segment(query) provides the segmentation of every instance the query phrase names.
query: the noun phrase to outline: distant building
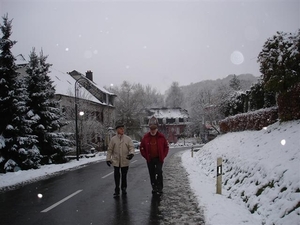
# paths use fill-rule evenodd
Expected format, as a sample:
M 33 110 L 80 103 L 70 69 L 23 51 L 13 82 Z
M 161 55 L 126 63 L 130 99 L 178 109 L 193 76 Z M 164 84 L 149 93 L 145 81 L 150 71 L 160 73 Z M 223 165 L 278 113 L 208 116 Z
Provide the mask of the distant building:
M 179 108 L 150 108 L 145 111 L 145 115 L 142 128 L 143 129 L 143 133 L 145 133 L 149 131 L 148 122 L 151 117 L 154 117 L 158 119 L 159 125 L 159 131 L 163 133 L 170 144 L 171 143 L 176 143 L 180 137 L 184 136 L 186 126 L 188 125 L 189 121 L 189 115 L 187 110 Z

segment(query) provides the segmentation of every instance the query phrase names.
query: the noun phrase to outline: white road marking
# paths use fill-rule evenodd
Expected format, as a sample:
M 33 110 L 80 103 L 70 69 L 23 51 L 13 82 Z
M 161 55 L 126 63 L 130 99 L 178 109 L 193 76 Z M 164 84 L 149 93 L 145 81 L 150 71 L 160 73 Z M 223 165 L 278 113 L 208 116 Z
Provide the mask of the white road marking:
M 112 172 L 102 177 L 103 178 L 105 178 L 114 173 Z
M 102 177 L 102 179 L 107 177 L 113 174 L 115 172 L 112 172 Z M 134 163 L 138 161 L 136 160 L 135 160 L 130 163 Z
M 58 202 L 47 208 L 40 212 L 47 212 L 59 205 L 67 200 L 81 192 L 83 190 L 79 190 L 77 191 L 63 199 Z

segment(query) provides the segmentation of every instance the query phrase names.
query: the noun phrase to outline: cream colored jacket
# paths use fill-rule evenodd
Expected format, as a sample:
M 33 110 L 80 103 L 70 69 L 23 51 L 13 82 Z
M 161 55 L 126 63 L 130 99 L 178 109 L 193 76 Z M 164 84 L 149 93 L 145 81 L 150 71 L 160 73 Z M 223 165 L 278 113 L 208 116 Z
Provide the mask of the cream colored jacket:
M 133 143 L 131 138 L 127 135 L 123 134 L 120 139 L 120 135 L 115 135 L 111 140 L 108 147 L 106 161 L 111 161 L 113 166 L 118 167 L 124 167 L 129 166 L 129 161 L 131 160 L 126 159 L 127 155 L 130 154 L 134 154 L 135 151 Z

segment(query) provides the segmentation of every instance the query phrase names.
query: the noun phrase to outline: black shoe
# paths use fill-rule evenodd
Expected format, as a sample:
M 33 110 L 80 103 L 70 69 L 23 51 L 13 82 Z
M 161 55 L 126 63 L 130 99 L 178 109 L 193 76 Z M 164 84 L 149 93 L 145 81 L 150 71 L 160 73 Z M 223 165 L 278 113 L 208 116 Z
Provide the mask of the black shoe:
M 122 188 L 122 195 L 126 195 L 127 193 L 126 188 Z
M 152 194 L 153 194 L 157 193 L 158 189 L 156 185 L 154 184 L 152 184 Z
M 120 196 L 121 195 L 117 192 L 116 191 L 113 195 L 115 198 Z
M 163 193 L 162 189 L 160 189 L 156 192 L 159 194 L 163 194 Z
M 158 192 L 158 190 L 157 189 L 153 189 L 152 192 L 152 194 L 157 194 Z

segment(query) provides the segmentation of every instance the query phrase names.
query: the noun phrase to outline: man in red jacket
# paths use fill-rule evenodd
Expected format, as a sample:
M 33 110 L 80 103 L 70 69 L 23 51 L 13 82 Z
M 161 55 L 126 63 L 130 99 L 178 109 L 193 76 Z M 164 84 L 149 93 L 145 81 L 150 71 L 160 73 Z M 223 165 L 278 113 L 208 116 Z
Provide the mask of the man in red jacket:
M 140 145 L 140 151 L 142 156 L 146 159 L 149 172 L 152 189 L 152 194 L 162 194 L 163 186 L 163 173 L 162 169 L 165 157 L 167 156 L 169 150 L 169 146 L 167 141 L 165 137 L 162 133 L 158 132 L 158 120 L 153 116 L 149 121 L 150 132 L 146 133 L 143 138 Z

